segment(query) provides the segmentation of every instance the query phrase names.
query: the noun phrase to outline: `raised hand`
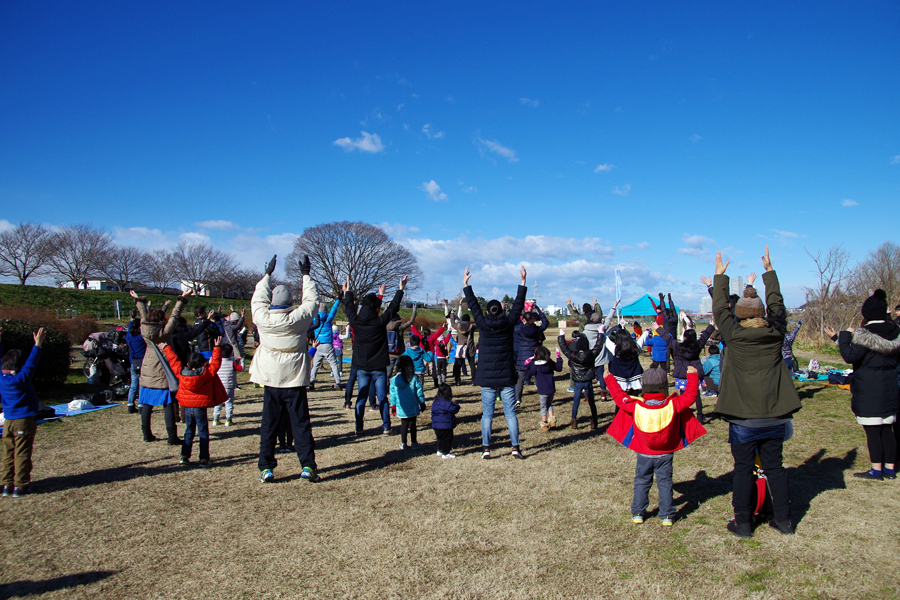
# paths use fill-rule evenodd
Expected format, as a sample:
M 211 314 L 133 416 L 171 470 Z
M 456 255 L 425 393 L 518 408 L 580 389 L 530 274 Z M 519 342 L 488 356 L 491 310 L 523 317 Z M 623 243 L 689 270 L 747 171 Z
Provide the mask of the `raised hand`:
M 773 269 L 769 255 L 769 248 L 767 244 L 765 247 L 765 253 L 762 258 L 763 264 L 767 272 L 773 270 Z
M 408 284 L 408 275 L 405 275 L 400 279 L 399 283 L 399 287 L 400 291 L 405 289 L 407 284 Z M 446 300 L 444 303 L 446 307 Z
M 464 276 L 464 287 L 468 286 L 469 279 L 471 275 L 470 276 L 470 271 L 468 265 L 465 269 Z
M 272 259 L 271 259 L 266 267 L 265 274 L 271 276 L 273 273 L 275 269 L 276 265 L 276 261 L 277 255 L 273 255 Z
M 701 283 L 702 283 L 708 287 L 712 286 L 712 281 L 709 277 L 705 276 L 701 276 L 700 279 Z
M 129 291 L 130 296 L 134 298 L 138 298 L 138 295 L 133 289 Z
M 345 284 L 342 285 L 341 289 L 344 294 L 345 294 L 350 291 L 350 277 L 351 276 L 347 275 Z
M 46 332 L 44 328 L 40 327 L 33 335 L 35 346 L 40 347 L 42 344 L 46 336 Z
M 310 275 L 311 269 L 311 265 L 310 260 L 308 255 L 304 255 L 303 260 L 298 262 L 301 272 L 301 274 L 306 276 Z
M 730 260 L 723 264 L 722 260 L 721 251 L 716 251 L 715 272 L 716 275 L 720 275 L 724 274 L 729 264 L 730 264 Z
M 571 305 L 571 300 L 568 296 L 566 299 L 567 305 Z
M 824 327 L 824 330 L 826 334 L 830 337 L 834 337 L 837 333 L 833 328 L 829 327 Z
M 207 316 L 207 318 L 209 321 L 213 321 L 214 320 L 213 318 L 215 314 L 215 311 L 210 310 Z
M 386 288 L 386 284 L 383 283 L 379 286 L 378 291 L 378 295 L 382 297 L 384 296 Z
M 755 272 L 751 272 L 748 277 L 747 282 L 748 285 L 752 286 L 754 282 L 757 278 L 757 274 Z
M 191 296 L 194 294 L 194 290 L 192 289 L 193 288 L 189 289 L 182 294 L 182 296 L 186 298 Z
M 698 372 L 698 370 L 693 366 L 689 366 L 686 372 L 689 374 L 697 374 Z
M 617 308 L 621 301 L 621 299 L 617 299 L 615 303 L 613 308 Z M 595 303 L 596 305 L 596 301 L 595 299 Z
M 524 266 L 523 265 L 520 269 L 521 285 L 524 286 L 526 285 L 526 278 L 527 274 L 526 270 Z
M 219 347 L 221 347 L 222 343 L 222 338 L 221 336 L 217 336 L 215 340 L 214 346 Z

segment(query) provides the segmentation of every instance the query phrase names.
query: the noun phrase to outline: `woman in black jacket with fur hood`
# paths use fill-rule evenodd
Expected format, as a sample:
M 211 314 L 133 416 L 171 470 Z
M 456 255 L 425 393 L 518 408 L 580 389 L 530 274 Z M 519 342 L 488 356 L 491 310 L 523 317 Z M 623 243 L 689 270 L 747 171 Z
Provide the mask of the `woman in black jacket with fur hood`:
M 896 478 L 895 466 L 897 443 L 894 430 L 900 405 L 900 391 L 897 379 L 897 368 L 900 361 L 900 327 L 889 318 L 886 291 L 878 289 L 861 306 L 863 322 L 859 329 L 849 329 L 836 334 L 834 330 L 826 328 L 827 333 L 838 341 L 842 358 L 854 367 L 850 380 L 851 398 L 851 408 L 859 424 L 863 426 L 866 434 L 871 464 L 871 470 L 853 475 L 864 479 L 879 480 Z

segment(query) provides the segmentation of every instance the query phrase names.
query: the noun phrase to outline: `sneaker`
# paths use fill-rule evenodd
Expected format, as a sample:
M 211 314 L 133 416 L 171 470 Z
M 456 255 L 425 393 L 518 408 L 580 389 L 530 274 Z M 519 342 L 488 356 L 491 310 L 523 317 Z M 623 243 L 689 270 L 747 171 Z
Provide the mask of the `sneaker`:
M 300 477 L 307 480 L 311 482 L 317 482 L 321 479 L 317 474 L 315 469 L 311 467 L 303 467 Z
M 554 414 L 549 415 L 548 423 L 550 428 L 555 428 L 557 424 L 556 418 Z
M 439 457 L 445 456 L 439 451 L 437 451 L 436 454 Z
M 25 496 L 29 493 L 29 489 L 26 487 L 14 487 L 12 494 L 12 497 L 17 498 Z
M 391 430 L 388 428 L 384 428 L 383 431 L 383 435 L 386 436 L 390 436 L 391 434 Z
M 274 481 L 274 472 L 270 469 L 265 469 L 260 472 L 260 482 L 265 483 L 270 483 Z
M 511 453 L 511 457 L 518 459 L 525 459 L 524 455 L 523 455 L 519 449 L 514 448 Z
M 572 393 L 574 393 L 574 389 L 573 388 L 569 388 L 568 387 L 567 392 Z
M 360 437 L 364 435 L 364 431 L 362 430 L 355 430 L 354 433 L 355 437 Z
M 897 478 L 896 471 L 897 470 L 890 470 L 884 469 L 883 472 L 883 477 L 887 480 L 893 480 Z
M 488 450 L 483 450 L 481 457 L 481 458 L 486 460 L 491 458 L 490 451 Z
M 189 466 L 190 462 L 188 457 L 182 456 L 179 461 L 179 464 L 183 466 Z
M 230 420 L 226 420 L 225 422 L 225 426 L 228 427 L 229 427 L 233 426 L 233 422 Z
M 880 471 L 875 471 L 871 469 L 869 471 L 858 473 L 854 473 L 853 476 L 861 479 L 883 481 L 884 479 L 883 473 Z
M 154 442 L 158 439 L 152 434 L 148 434 L 150 435 L 145 435 L 143 439 L 144 439 L 145 442 Z
M 176 437 L 175 438 L 171 438 L 167 440 L 167 444 L 171 446 L 181 446 L 182 444 L 182 440 Z
M 400 443 L 399 445 L 399 449 L 402 450 L 406 450 L 407 448 L 407 444 L 403 443 Z
M 674 524 L 674 517 L 661 517 L 661 525 L 664 527 L 672 527 Z
M 211 463 L 209 459 L 200 459 L 198 463 L 199 467 L 204 468 L 209 468 L 211 467 Z
M 514 410 L 518 410 L 520 408 L 521 404 L 521 400 L 516 400 L 515 404 L 514 405 Z
M 420 449 L 421 449 L 422 445 L 420 443 L 414 442 L 416 443 L 412 443 L 410 447 L 415 450 Z
M 636 524 L 643 524 L 644 522 L 644 518 L 642 514 L 636 514 L 632 515 L 632 522 Z
M 211 424 L 213 425 L 211 426 L 219 426 L 220 422 L 217 420 L 213 420 Z
M 442 455 L 442 459 L 455 459 L 456 457 L 455 455 L 451 454 L 444 454 L 446 455 Z
M 369 406 L 367 410 L 369 412 L 377 412 L 378 409 L 375 407 Z
M 346 404 L 345 403 L 344 408 L 343 406 L 344 410 L 352 410 L 352 407 L 350 405 Z
M 2 491 L 2 497 L 8 497 L 12 495 L 13 490 L 11 486 L 3 486 Z

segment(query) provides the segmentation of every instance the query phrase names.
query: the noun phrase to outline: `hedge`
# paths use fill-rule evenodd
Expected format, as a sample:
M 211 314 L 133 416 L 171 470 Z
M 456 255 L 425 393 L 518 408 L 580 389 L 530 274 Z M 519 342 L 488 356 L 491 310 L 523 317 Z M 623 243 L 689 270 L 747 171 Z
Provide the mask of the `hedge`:
M 35 376 L 35 382 L 39 384 L 63 384 L 68 376 L 70 365 L 70 347 L 68 339 L 56 330 L 45 328 L 46 336 L 42 346 L 43 352 Z M 1 319 L 0 324 L 2 328 L 2 344 L 4 352 L 14 349 L 21 349 L 26 357 L 34 346 L 33 333 L 37 331 L 39 325 L 26 321 L 14 319 Z

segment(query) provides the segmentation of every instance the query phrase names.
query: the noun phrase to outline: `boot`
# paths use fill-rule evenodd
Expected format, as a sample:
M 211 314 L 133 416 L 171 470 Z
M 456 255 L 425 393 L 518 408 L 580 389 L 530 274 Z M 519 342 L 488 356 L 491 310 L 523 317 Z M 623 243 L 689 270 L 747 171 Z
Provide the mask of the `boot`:
M 752 530 L 751 515 L 743 513 L 735 513 L 735 519 L 727 523 L 727 530 L 736 536 L 742 538 L 748 538 L 752 537 Z
M 139 412 L 137 408 L 133 405 L 129 405 L 127 409 L 127 412 L 130 414 L 136 414 Z
M 781 515 L 776 515 L 773 519 L 769 521 L 769 526 L 778 531 L 784 535 L 793 535 L 795 531 L 789 516 Z
M 557 423 L 555 415 L 551 413 L 549 416 L 549 420 L 548 422 L 551 429 L 556 427 Z
M 598 427 L 597 418 L 596 416 L 591 416 L 590 421 L 590 429 L 595 431 Z
M 573 418 L 570 423 L 570 428 L 575 429 L 579 428 L 578 427 L 578 422 L 577 418 Z

